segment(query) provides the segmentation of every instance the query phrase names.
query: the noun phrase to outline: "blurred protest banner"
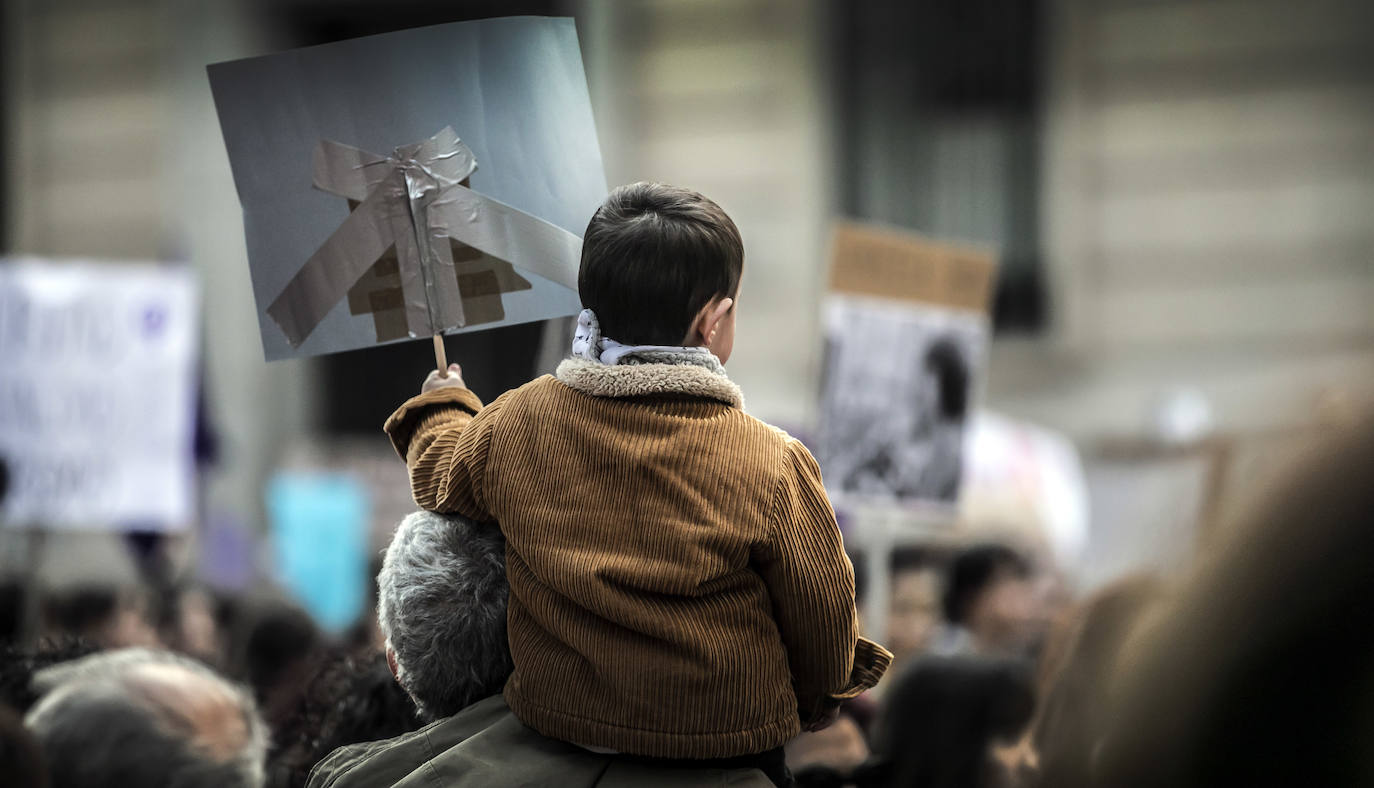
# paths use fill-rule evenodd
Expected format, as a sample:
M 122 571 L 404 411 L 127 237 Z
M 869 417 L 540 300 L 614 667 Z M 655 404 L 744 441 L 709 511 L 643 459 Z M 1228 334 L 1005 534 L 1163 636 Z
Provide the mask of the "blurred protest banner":
M 986 309 L 995 283 L 996 259 L 989 251 L 929 240 L 913 233 L 875 226 L 844 223 L 835 228 L 828 297 L 825 306 L 826 350 L 822 382 L 819 456 L 832 497 L 853 502 L 918 504 L 952 508 L 957 499 L 962 473 L 963 438 L 983 363 L 989 332 Z
M 455 23 L 368 37 L 209 66 L 209 77 L 244 216 L 249 261 L 264 350 L 269 360 L 336 352 L 407 339 L 497 327 L 570 315 L 580 308 L 576 285 L 582 231 L 607 192 L 575 28 L 571 18 L 521 17 Z
M 354 623 L 363 612 L 367 602 L 370 501 L 364 487 L 349 475 L 314 471 L 281 471 L 268 483 L 266 504 L 271 528 L 274 565 L 277 578 L 325 630 L 338 634 Z
M 192 439 L 198 345 L 198 294 L 193 274 L 183 268 L 80 262 L 58 263 L 25 258 L 0 262 L 0 455 L 10 467 L 10 489 L 3 506 L 4 525 L 176 531 L 186 527 L 192 515 L 193 477 Z

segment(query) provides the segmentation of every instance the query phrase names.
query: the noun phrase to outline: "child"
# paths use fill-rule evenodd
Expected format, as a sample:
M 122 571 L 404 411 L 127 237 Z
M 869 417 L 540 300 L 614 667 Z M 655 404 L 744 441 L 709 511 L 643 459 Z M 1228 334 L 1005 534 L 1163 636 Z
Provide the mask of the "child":
M 543 734 L 594 749 L 666 759 L 718 759 L 758 766 L 777 781 L 787 780 L 780 746 L 803 729 L 824 727 L 842 702 L 877 683 L 892 655 L 857 635 L 853 574 L 814 458 L 797 440 L 743 413 L 741 393 L 722 368 L 733 346 L 743 248 L 737 227 L 713 201 L 686 189 L 641 183 L 615 189 L 592 218 L 585 233 L 578 284 L 583 306 L 571 357 L 556 370 L 483 406 L 452 367 L 447 378 L 432 372 L 422 392 L 392 414 L 384 427 L 408 464 L 415 500 L 424 508 L 499 524 L 507 539 L 508 631 L 514 669 L 503 694 L 517 718 Z

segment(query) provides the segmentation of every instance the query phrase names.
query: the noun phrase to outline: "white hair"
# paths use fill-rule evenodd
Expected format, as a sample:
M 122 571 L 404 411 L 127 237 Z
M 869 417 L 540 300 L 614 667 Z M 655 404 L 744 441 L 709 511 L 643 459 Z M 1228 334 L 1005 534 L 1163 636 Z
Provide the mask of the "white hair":
M 458 516 L 421 511 L 406 517 L 397 529 L 378 577 L 378 612 L 380 628 L 396 658 L 398 681 L 415 702 L 422 716 L 430 720 L 453 714 L 477 700 L 500 691 L 512 669 L 506 633 L 507 584 L 505 571 L 504 540 L 495 524 L 484 527 Z
M 113 784 L 135 788 L 174 786 L 181 788 L 259 788 L 264 784 L 267 731 L 250 694 L 200 663 L 171 653 L 146 649 L 125 649 L 92 655 L 44 669 L 33 677 L 34 686 L 45 693 L 24 721 L 42 747 L 54 788 L 83 788 Z

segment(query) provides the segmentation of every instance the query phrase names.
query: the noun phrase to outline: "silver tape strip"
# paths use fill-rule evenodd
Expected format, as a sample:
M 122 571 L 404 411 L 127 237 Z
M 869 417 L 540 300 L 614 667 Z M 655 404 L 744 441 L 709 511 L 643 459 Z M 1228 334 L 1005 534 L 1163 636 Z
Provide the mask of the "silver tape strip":
M 399 147 L 387 158 L 329 140 L 318 143 L 312 161 L 313 184 L 318 189 L 359 203 L 329 239 L 310 257 L 266 311 L 297 348 L 391 245 L 396 248 L 406 327 L 411 336 L 422 336 L 465 325 L 466 318 L 449 242 L 450 238 L 575 291 L 582 239 L 564 229 L 460 185 L 477 168 L 475 157 L 450 126 L 423 142 Z

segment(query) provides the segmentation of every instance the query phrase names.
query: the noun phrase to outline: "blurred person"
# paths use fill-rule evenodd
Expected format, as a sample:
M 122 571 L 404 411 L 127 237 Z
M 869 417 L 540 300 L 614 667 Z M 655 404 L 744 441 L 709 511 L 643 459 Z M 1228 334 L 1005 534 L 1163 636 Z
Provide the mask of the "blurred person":
M 23 715 L 38 701 L 39 693 L 33 682 L 34 675 L 43 669 L 96 653 L 99 649 L 91 643 L 73 638 L 44 641 L 36 648 L 24 648 L 17 646 L 7 646 L 0 650 L 0 705 L 8 706 Z
M 267 785 L 271 788 L 302 788 L 314 766 L 337 749 L 349 745 L 392 738 L 418 729 L 422 724 L 414 702 L 394 678 L 384 654 L 335 650 L 323 659 L 318 672 L 310 678 L 292 715 L 273 731 L 272 746 L 268 754 Z
M 512 668 L 506 636 L 507 585 L 504 540 L 498 531 L 476 525 L 460 517 L 421 512 L 408 516 L 398 528 L 387 551 L 379 578 L 379 623 L 387 638 L 387 659 L 398 683 L 412 696 L 423 717 L 433 721 L 417 731 L 387 740 L 343 747 L 319 763 L 310 775 L 310 788 L 357 788 L 421 782 L 453 788 L 505 785 L 557 785 L 569 788 L 650 785 L 678 786 L 719 785 L 760 786 L 772 784 L 760 771 L 741 768 L 701 769 L 592 751 L 540 735 L 514 718 L 500 691 Z
M 216 600 L 210 592 L 202 588 L 192 587 L 181 590 L 177 595 L 171 633 L 166 639 L 171 647 L 214 667 L 223 668 L 227 660 L 227 643 L 218 618 Z
M 26 608 L 29 597 L 24 583 L 19 580 L 0 580 L 0 645 L 17 644 L 24 638 Z
M 310 677 L 318 670 L 319 660 L 325 650 L 325 637 L 307 613 L 293 604 L 273 600 L 253 618 L 247 634 L 243 661 L 245 677 L 270 727 L 275 730 L 283 726 L 295 711 Z
M 149 618 L 147 601 L 140 592 L 134 589 L 100 585 L 76 585 L 68 588 L 55 589 L 46 593 L 41 601 L 41 614 L 45 639 L 78 638 L 107 649 L 134 647 L 155 647 L 161 644 L 156 629 Z
M 1025 747 L 1032 755 L 1040 786 L 1086 785 L 1096 744 L 1104 733 L 1112 700 L 1109 690 L 1130 637 L 1160 605 L 1165 591 L 1160 580 L 1150 574 L 1123 578 L 1104 587 L 1057 621 L 1046 643 L 1037 680 L 1040 699 Z
M 1032 564 L 1013 548 L 1000 544 L 981 544 L 964 549 L 955 556 L 947 571 L 941 602 L 946 625 L 934 650 L 943 655 L 970 654 L 1019 657 L 1028 655 L 1040 634 L 1044 620 L 1039 610 L 1037 589 Z
M 41 745 L 53 788 L 93 788 L 104 785 L 125 788 L 257 788 L 262 785 L 267 731 L 249 694 L 197 662 L 171 653 L 142 649 L 127 649 L 96 654 L 43 669 L 34 678 L 42 697 L 25 717 L 25 724 Z
M 23 725 L 22 719 L 9 708 L 0 703 L 0 773 L 4 779 L 4 785 L 10 788 L 44 788 L 48 785 L 47 768 L 37 741 Z
M 885 697 L 874 743 L 875 761 L 870 784 L 904 788 L 999 788 L 1017 784 L 1021 764 L 1008 762 L 999 750 L 1014 748 L 1034 712 L 1034 694 L 1029 668 L 1019 660 L 964 656 L 954 657 L 922 656 L 901 673 Z
M 894 665 L 904 664 L 912 658 L 929 650 L 935 642 L 942 623 L 940 562 L 933 550 L 918 548 L 902 548 L 894 551 L 892 558 L 892 581 L 886 637 L 888 647 L 893 653 Z
M 579 274 L 582 310 L 572 352 L 555 373 L 505 393 L 486 408 L 465 385 L 457 368 L 435 374 L 387 420 L 386 429 L 409 468 L 415 500 L 428 510 L 455 512 L 504 531 L 512 591 L 509 621 L 514 670 L 504 695 L 519 719 L 542 733 L 593 748 L 656 758 L 751 758 L 780 784 L 789 784 L 781 746 L 803 729 L 819 729 L 833 720 L 841 703 L 875 684 L 891 658 L 883 648 L 857 635 L 852 569 L 814 458 L 799 441 L 743 412 L 741 393 L 723 368 L 732 352 L 744 250 L 739 231 L 719 206 L 695 191 L 641 182 L 614 190 L 587 224 Z
M 1171 602 L 1128 641 L 1118 699 L 1095 758 L 1090 785 L 1117 788 L 1166 785 L 1181 788 L 1222 785 L 1349 786 L 1374 784 L 1374 585 L 1374 486 L 1368 482 L 1374 459 L 1374 414 L 1369 414 L 1306 466 L 1270 487 L 1250 505 L 1212 551 L 1202 557 Z
M 835 723 L 821 731 L 801 733 L 785 745 L 788 768 L 792 771 L 799 787 L 823 781 L 827 782 L 851 774 L 869 758 L 870 752 L 866 736 L 858 722 L 842 710 Z

